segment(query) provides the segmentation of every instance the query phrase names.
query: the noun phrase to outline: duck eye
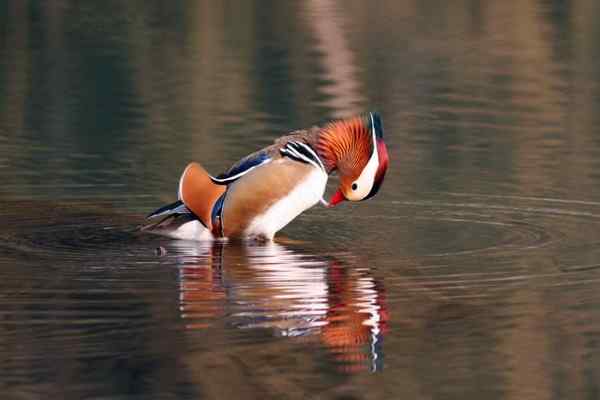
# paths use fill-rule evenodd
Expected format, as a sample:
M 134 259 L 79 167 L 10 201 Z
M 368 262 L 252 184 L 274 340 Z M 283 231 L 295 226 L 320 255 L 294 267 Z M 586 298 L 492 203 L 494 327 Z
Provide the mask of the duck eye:
M 352 185 L 352 189 L 353 191 L 357 190 L 358 186 L 356 183 L 353 183 Z

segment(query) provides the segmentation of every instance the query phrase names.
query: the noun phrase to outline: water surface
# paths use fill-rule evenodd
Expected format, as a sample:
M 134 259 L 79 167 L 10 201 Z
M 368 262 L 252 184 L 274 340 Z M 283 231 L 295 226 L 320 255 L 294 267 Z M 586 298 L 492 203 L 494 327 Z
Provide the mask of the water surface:
M 600 235 L 600 72 L 596 2 L 524 1 L 487 2 L 379 1 L 376 6 L 362 1 L 250 2 L 66 2 L 7 2 L 0 7 L 0 388 L 7 398 L 124 399 L 171 398 L 356 398 L 513 399 L 595 398 L 600 390 Z M 194 243 L 138 233 L 144 214 L 175 198 L 176 181 L 187 162 L 195 159 L 215 173 L 288 131 L 369 110 L 378 110 L 383 118 L 391 163 L 381 192 L 369 202 L 342 205 L 332 211 L 316 206 L 285 228 L 273 244 Z

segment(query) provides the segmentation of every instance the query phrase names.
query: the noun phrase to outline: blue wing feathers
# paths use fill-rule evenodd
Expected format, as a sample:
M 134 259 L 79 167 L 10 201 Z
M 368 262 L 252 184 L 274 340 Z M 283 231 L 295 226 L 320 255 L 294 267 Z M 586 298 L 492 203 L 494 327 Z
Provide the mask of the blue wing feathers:
M 231 183 L 242 176 L 246 173 L 264 163 L 268 162 L 270 159 L 269 155 L 265 151 L 259 152 L 248 157 L 243 159 L 226 172 L 215 177 L 211 177 L 213 181 L 218 184 L 227 184 Z

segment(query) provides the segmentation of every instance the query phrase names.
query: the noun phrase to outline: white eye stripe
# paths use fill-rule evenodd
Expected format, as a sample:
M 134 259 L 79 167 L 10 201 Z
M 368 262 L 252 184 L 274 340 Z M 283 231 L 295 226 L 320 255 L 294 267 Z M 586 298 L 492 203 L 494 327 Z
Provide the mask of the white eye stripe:
M 357 180 L 353 184 L 357 184 L 357 189 L 348 194 L 348 200 L 358 201 L 364 199 L 370 192 L 373 186 L 375 180 L 375 176 L 379 166 L 378 149 L 377 151 L 376 134 L 374 124 L 373 114 L 371 113 L 370 115 L 372 127 L 372 136 L 373 150 L 370 158 Z
M 374 121 L 373 113 L 370 113 L 371 122 L 372 126 L 372 138 L 373 148 L 373 152 L 377 159 L 378 159 L 378 154 L 376 138 L 375 124 Z M 374 155 L 370 156 L 373 157 L 373 156 Z

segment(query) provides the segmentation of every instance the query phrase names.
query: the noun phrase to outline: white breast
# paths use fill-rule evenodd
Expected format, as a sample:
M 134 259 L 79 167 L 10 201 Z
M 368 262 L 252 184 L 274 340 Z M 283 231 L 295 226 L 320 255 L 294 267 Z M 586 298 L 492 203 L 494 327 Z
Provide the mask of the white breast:
M 271 240 L 278 231 L 284 227 L 302 212 L 318 203 L 324 193 L 328 176 L 320 169 L 315 168 L 312 172 L 286 196 L 282 198 L 271 206 L 266 212 L 254 218 L 245 231 L 245 236 L 250 237 L 261 236 Z

